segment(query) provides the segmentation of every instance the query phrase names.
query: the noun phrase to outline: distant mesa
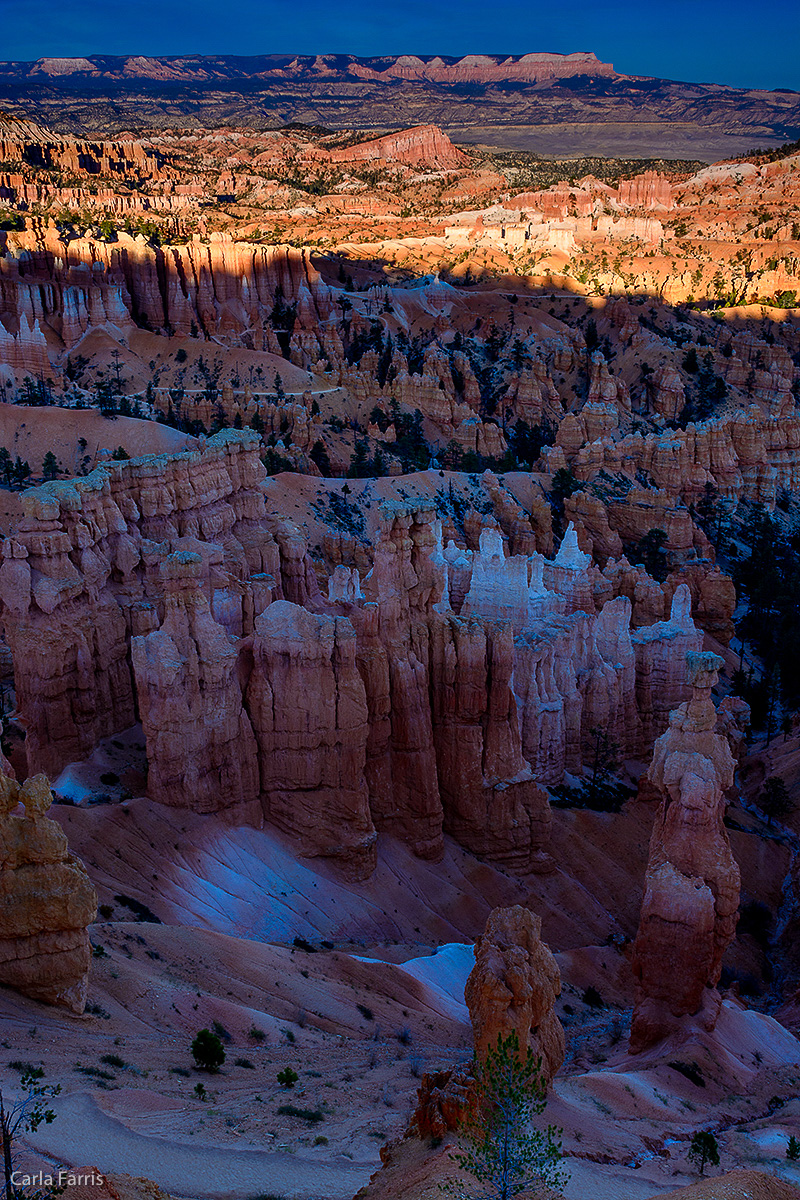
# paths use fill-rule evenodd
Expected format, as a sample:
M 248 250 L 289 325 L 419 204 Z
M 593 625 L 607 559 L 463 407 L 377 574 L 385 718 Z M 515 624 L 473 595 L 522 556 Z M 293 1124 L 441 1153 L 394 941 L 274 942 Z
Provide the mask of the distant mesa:
M 42 58 L 30 63 L 19 62 L 0 65 L 0 75 L 46 75 L 52 77 L 86 74 L 108 79 L 137 78 L 199 80 L 240 77 L 289 79 L 312 76 L 334 79 L 360 78 L 373 81 L 418 80 L 440 83 L 471 83 L 517 81 L 531 83 L 580 75 L 611 77 L 616 75 L 612 64 L 601 62 L 590 50 L 568 53 L 534 52 L 519 56 L 472 54 L 461 57 L 404 55 L 396 57 L 361 57 L 346 55 L 291 56 L 287 55 L 240 56 L 186 56 L 164 57 L 127 56 L 94 56 L 75 58 Z

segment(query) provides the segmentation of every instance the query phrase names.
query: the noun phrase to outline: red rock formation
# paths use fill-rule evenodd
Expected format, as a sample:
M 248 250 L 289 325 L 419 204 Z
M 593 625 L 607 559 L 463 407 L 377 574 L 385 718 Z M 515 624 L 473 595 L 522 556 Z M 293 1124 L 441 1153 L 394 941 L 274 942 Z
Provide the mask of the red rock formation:
M 670 574 L 664 584 L 664 597 L 669 603 L 677 588 L 682 584 L 688 586 L 692 597 L 692 618 L 698 627 L 712 636 L 723 646 L 728 646 L 735 632 L 733 616 L 736 605 L 736 590 L 732 579 L 716 566 L 712 567 L 706 562 L 689 562 Z
M 702 633 L 695 627 L 691 613 L 691 596 L 687 585 L 681 584 L 673 595 L 669 620 L 642 627 L 632 633 L 631 639 L 636 661 L 636 708 L 640 725 L 640 739 L 636 750 L 639 755 L 646 755 L 655 740 L 666 728 L 672 711 L 686 696 L 688 691 L 684 667 L 686 653 L 700 651 L 702 644 Z
M 673 186 L 665 176 L 653 171 L 647 171 L 631 179 L 621 180 L 618 186 L 619 204 L 628 207 L 650 209 L 671 209 L 673 205 Z
M 329 155 L 330 162 L 343 163 L 362 161 L 396 163 L 442 169 L 455 169 L 466 166 L 469 162 L 468 156 L 455 147 L 447 136 L 436 125 L 420 125 L 400 132 L 365 141 L 340 149 L 330 150 Z
M 495 909 L 490 913 L 484 933 L 477 940 L 474 951 L 476 962 L 465 987 L 465 997 L 472 1022 L 476 1057 L 483 1062 L 488 1050 L 496 1046 L 498 1037 L 516 1033 L 522 1056 L 541 1057 L 542 1074 L 549 1084 L 563 1063 L 565 1050 L 564 1031 L 554 1011 L 555 1001 L 562 990 L 559 969 L 549 949 L 541 940 L 541 919 L 529 910 L 518 905 L 507 909 Z
M 26 514 L 15 536 L 4 541 L 0 583 L 3 627 L 13 655 L 17 704 L 26 721 L 28 768 L 55 776 L 68 762 L 85 758 L 100 738 L 129 727 L 134 721 L 134 697 L 127 657 L 125 617 L 116 603 L 102 590 L 112 566 L 92 550 L 88 526 L 77 526 L 80 537 L 73 540 L 62 524 L 58 490 L 47 493 L 44 489 L 25 493 L 22 503 Z
M 670 728 L 657 740 L 647 778 L 662 799 L 652 834 L 640 923 L 631 964 L 638 986 L 631 1035 L 631 1050 L 636 1053 L 681 1027 L 681 1018 L 696 1017 L 708 1029 L 714 1028 L 721 1000 L 716 990 L 724 952 L 736 933 L 740 878 L 723 821 L 726 803 L 724 793 L 734 780 L 734 760 L 726 737 L 716 732 L 717 716 L 710 694 L 723 660 L 710 653 L 693 653 L 686 655 L 693 697 L 670 715 Z
M 419 856 L 437 859 L 442 855 L 442 815 L 433 738 L 429 690 L 429 660 L 427 615 L 442 598 L 446 584 L 444 561 L 434 563 L 432 553 L 437 544 L 434 509 L 385 504 L 382 509 L 380 540 L 376 547 L 370 594 L 377 597 L 377 610 L 368 610 L 359 624 L 359 663 L 364 676 L 371 722 L 368 773 L 370 780 L 370 804 L 376 825 L 409 841 Z
M 247 690 L 247 705 L 257 741 L 265 818 L 297 840 L 302 854 L 335 858 L 353 876 L 364 879 L 374 870 L 376 833 L 371 819 L 365 771 L 368 723 L 365 687 L 356 666 L 356 640 L 352 625 L 346 618 L 317 615 L 286 600 L 271 604 L 256 621 L 253 649 L 253 667 Z
M 546 794 L 534 782 L 531 769 L 522 756 L 517 703 L 511 688 L 514 654 L 512 626 L 438 613 L 431 619 L 431 677 L 433 728 L 445 829 L 463 846 L 482 856 L 518 870 L 548 869 L 551 861 L 546 853 L 552 818 Z
M 298 587 L 309 578 L 304 549 L 300 558 L 285 557 L 287 575 L 284 581 L 280 552 L 267 526 L 263 493 L 258 486 L 265 473 L 258 457 L 259 438 L 249 431 L 226 431 L 209 440 L 203 452 L 158 456 L 106 464 L 88 476 L 27 491 L 23 497 L 24 518 L 14 536 L 3 540 L 0 570 L 0 617 L 13 655 L 17 702 L 26 722 L 29 769 L 57 775 L 67 763 L 85 758 L 99 739 L 130 727 L 135 721 L 134 688 L 128 656 L 130 638 L 157 629 L 165 595 L 159 566 L 171 549 L 200 553 L 204 560 L 203 585 L 210 608 L 236 637 L 251 633 L 254 616 L 283 584 Z
M 451 64 L 438 57 L 426 61 L 414 55 L 400 56 L 394 63 L 380 71 L 366 66 L 352 66 L 352 73 L 363 78 L 376 78 L 429 79 L 436 82 L 453 83 L 516 80 L 529 82 L 580 75 L 614 76 L 613 66 L 600 62 L 592 52 L 577 52 L 566 55 L 546 52 L 536 52 L 517 57 L 468 55 Z
M 417 1093 L 417 1105 L 411 1122 L 405 1136 L 415 1136 L 421 1139 L 442 1138 L 459 1128 L 474 1101 L 474 1078 L 468 1071 L 455 1069 L 423 1074 Z
M 84 1012 L 91 955 L 88 927 L 96 918 L 97 896 L 81 862 L 69 853 L 66 837 L 58 824 L 45 816 L 53 798 L 45 775 L 30 777 L 22 787 L 3 774 L 0 778 L 0 982 L 40 1001 L 63 1006 L 77 1013 Z M 14 812 L 20 802 L 24 808 L 23 816 Z
M 148 794 L 158 802 L 199 812 L 220 812 L 235 822 L 261 823 L 256 743 L 250 721 L 242 706 L 242 690 L 238 675 L 238 647 L 212 615 L 210 605 L 202 590 L 202 559 L 198 553 L 175 552 L 161 566 L 165 595 L 165 617 L 160 629 L 132 639 L 131 648 L 140 715 L 149 758 Z

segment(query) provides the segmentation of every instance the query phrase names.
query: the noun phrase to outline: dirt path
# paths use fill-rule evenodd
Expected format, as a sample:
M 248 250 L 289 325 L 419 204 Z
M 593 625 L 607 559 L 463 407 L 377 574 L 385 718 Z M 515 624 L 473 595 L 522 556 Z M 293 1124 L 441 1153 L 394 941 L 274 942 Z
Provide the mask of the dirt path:
M 95 1166 L 101 1171 L 113 1171 L 149 1178 L 174 1195 L 208 1198 L 257 1196 L 272 1192 L 293 1200 L 348 1200 L 366 1183 L 374 1167 L 340 1162 L 314 1162 L 284 1153 L 185 1144 L 138 1134 L 100 1110 L 90 1095 L 76 1092 L 53 1103 L 58 1115 L 56 1121 L 25 1138 L 33 1149 L 69 1166 Z

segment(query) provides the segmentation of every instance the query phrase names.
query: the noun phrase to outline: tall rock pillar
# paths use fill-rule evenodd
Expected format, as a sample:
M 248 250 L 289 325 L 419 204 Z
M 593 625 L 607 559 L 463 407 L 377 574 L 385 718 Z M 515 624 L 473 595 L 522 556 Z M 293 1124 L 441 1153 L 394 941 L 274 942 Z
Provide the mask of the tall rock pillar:
M 631 1035 L 631 1051 L 638 1052 L 679 1028 L 683 1017 L 697 1016 L 708 1029 L 714 1029 L 721 1001 L 716 986 L 720 977 L 723 954 L 735 935 L 741 878 L 723 822 L 726 803 L 724 792 L 733 784 L 735 764 L 726 736 L 715 731 L 718 716 L 710 694 L 724 660 L 711 653 L 691 652 L 686 655 L 692 698 L 671 713 L 669 729 L 655 742 L 653 759 L 646 777 L 662 799 L 651 838 L 639 929 L 634 946 L 632 967 L 638 985 Z

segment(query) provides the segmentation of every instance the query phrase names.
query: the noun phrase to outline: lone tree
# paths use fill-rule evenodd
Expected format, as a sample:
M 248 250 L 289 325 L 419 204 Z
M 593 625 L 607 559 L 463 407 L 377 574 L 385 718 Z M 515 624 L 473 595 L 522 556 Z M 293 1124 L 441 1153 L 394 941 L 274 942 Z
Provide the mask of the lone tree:
M 606 730 L 596 727 L 589 730 L 593 743 L 592 772 L 589 780 L 585 786 L 586 803 L 590 809 L 601 810 L 607 807 L 608 798 L 607 793 L 609 780 L 619 766 L 618 758 L 619 746 L 610 736 Z
M 21 1074 L 20 1083 L 25 1095 L 16 1100 L 8 1100 L 0 1089 L 0 1134 L 2 1145 L 5 1189 L 5 1200 L 16 1200 L 17 1194 L 12 1181 L 13 1169 L 13 1145 L 15 1137 L 21 1132 L 35 1131 L 42 1124 L 49 1124 L 55 1119 L 56 1113 L 47 1106 L 48 1099 L 60 1093 L 60 1085 L 46 1085 L 39 1082 L 43 1075 L 41 1068 L 29 1068 Z
M 505 1037 L 498 1033 L 497 1045 L 489 1050 L 483 1063 L 475 1062 L 476 1101 L 459 1134 L 465 1150 L 450 1155 L 451 1160 L 476 1182 L 467 1184 L 451 1179 L 440 1184 L 440 1190 L 459 1200 L 508 1200 L 531 1188 L 543 1185 L 561 1191 L 570 1177 L 560 1166 L 562 1157 L 561 1130 L 549 1125 L 545 1131 L 535 1128 L 531 1122 L 546 1108 L 546 1079 L 542 1076 L 541 1059 L 528 1054 L 523 1058 L 516 1031 Z
M 45 455 L 43 461 L 43 475 L 46 480 L 54 480 L 58 473 L 58 463 L 55 455 L 52 451 L 48 451 Z
M 704 1174 L 704 1168 L 707 1163 L 718 1167 L 720 1160 L 717 1140 L 711 1131 L 699 1131 L 693 1136 L 688 1153 L 689 1159 L 697 1165 L 701 1176 Z
M 771 776 L 765 780 L 759 800 L 760 806 L 767 818 L 768 825 L 772 825 L 774 819 L 779 819 L 789 816 L 795 810 L 795 805 L 788 792 L 785 782 L 778 776 Z
M 205 1027 L 199 1031 L 191 1044 L 191 1051 L 198 1069 L 206 1070 L 212 1073 L 217 1073 L 227 1057 L 220 1037 Z

